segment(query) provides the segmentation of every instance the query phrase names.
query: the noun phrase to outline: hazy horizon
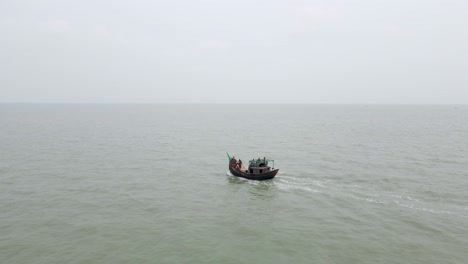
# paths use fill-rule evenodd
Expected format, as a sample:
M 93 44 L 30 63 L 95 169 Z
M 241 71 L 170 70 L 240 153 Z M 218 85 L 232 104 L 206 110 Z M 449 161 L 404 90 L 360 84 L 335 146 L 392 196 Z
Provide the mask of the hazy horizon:
M 60 104 L 69 105 L 117 105 L 121 104 L 136 105 L 165 104 L 172 105 L 322 105 L 327 106 L 340 105 L 347 106 L 345 105 L 356 106 L 378 105 L 385 106 L 432 106 L 430 105 L 439 106 L 464 106 L 468 105 L 468 103 L 361 103 L 357 102 L 353 103 L 318 103 L 314 102 L 310 103 L 296 102 L 264 102 L 260 103 L 248 102 L 218 102 L 220 103 L 212 102 L 57 102 L 59 101 L 51 102 L 1 102 L 0 100 L 0 104 L 7 105 L 17 104 L 18 105 L 62 105 Z
M 245 1 L 184 0 L 168 1 L 82 1 L 64 2 L 48 0 L 38 2 L 30 0 L 22 1 L 5 0 L 0 2 L 0 103 L 196 103 L 225 103 L 338 104 L 468 104 L 468 2 L 459 0 L 439 1 L 380 1 L 360 0 L 351 2 L 339 0 L 325 1 Z

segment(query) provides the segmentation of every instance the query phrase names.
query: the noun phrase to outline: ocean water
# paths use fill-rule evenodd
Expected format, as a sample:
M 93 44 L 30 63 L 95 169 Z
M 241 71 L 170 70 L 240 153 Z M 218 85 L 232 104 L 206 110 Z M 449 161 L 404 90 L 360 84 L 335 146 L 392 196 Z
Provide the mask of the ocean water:
M 141 104 L 79 105 L 1 104 L 0 109 L 0 263 L 247 263 L 468 263 L 468 106 L 354 105 L 229 105 Z M 280 172 L 274 180 L 259 182 L 236 178 L 228 173 L 226 152 L 244 160 L 265 156 L 274 160 Z

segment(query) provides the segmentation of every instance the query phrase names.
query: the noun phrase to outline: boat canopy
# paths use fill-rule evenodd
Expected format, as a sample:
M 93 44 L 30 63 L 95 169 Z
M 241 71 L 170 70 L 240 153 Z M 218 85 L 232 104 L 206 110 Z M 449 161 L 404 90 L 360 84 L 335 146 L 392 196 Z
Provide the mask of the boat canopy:
M 253 160 L 249 160 L 249 162 L 250 166 L 255 167 L 260 167 L 261 165 L 268 166 L 268 163 L 271 162 L 273 163 L 273 168 L 274 166 L 274 160 L 268 159 L 251 159 Z

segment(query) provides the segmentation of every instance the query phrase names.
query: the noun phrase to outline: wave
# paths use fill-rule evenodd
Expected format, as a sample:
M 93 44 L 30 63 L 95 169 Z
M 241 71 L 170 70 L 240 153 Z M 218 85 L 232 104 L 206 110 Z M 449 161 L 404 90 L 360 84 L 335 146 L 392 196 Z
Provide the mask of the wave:
M 346 199 L 351 199 L 388 207 L 395 206 L 403 207 L 410 210 L 415 210 L 428 213 L 456 215 L 464 217 L 468 217 L 467 212 L 468 207 L 457 204 L 450 203 L 450 200 L 445 199 L 435 203 L 431 197 L 424 197 L 419 194 L 390 191 L 376 189 L 376 186 L 363 184 L 358 185 L 351 182 L 347 182 L 337 179 L 324 179 L 309 177 L 297 177 L 290 175 L 281 175 L 281 177 L 277 177 L 274 182 L 277 187 L 282 190 L 298 190 L 313 193 L 321 193 L 330 197 Z
M 403 207 L 409 210 L 414 210 L 428 213 L 439 214 L 457 215 L 464 217 L 468 217 L 468 206 L 454 202 L 449 199 L 443 199 L 436 201 L 431 197 L 424 197 L 424 193 L 407 193 L 408 189 L 402 189 L 402 192 L 382 190 L 382 187 L 369 181 L 361 181 L 357 184 L 350 179 L 336 178 L 324 178 L 305 176 L 307 177 L 299 177 L 283 172 L 268 183 L 255 181 L 239 178 L 242 182 L 246 182 L 255 185 L 260 185 L 264 184 L 274 186 L 283 191 L 301 191 L 309 193 L 320 193 L 327 196 L 327 199 L 351 199 L 374 204 L 391 208 L 393 206 Z M 227 176 L 234 176 L 228 171 L 226 171 Z

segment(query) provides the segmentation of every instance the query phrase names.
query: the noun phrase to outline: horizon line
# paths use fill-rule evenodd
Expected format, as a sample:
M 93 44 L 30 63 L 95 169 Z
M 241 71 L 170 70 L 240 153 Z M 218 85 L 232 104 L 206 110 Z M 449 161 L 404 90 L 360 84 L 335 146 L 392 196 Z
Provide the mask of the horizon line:
M 468 103 L 366 103 L 362 102 L 356 103 L 328 103 L 306 102 L 265 102 L 261 103 L 255 102 L 0 102 L 0 104 L 44 104 L 42 105 L 48 104 L 61 105 L 65 104 L 72 105 L 97 105 L 130 104 L 148 105 L 152 104 L 175 105 L 181 105 L 183 104 L 188 105 L 230 105 L 468 105 Z

